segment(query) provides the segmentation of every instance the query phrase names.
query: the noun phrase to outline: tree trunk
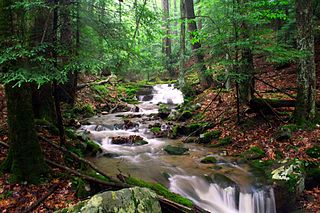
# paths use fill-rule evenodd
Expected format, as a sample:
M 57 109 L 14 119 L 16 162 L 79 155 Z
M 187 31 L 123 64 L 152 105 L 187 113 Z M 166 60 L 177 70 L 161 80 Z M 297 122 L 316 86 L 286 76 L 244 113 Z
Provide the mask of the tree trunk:
M 57 124 L 56 121 L 56 117 L 55 106 L 54 102 L 52 85 L 51 83 L 47 83 L 39 88 L 35 85 L 33 86 L 32 91 L 32 103 L 33 107 L 34 117 L 38 119 L 44 119 L 49 122 L 55 125 Z
M 239 47 L 239 52 L 241 56 L 240 61 L 239 72 L 242 78 L 240 82 L 239 83 L 239 91 L 240 101 L 245 104 L 249 104 L 251 99 L 253 98 L 254 86 L 254 77 L 253 79 L 254 71 L 254 63 L 252 51 L 248 44 Z M 240 27 L 239 31 L 240 41 L 241 41 L 245 42 L 250 40 L 250 30 L 248 25 L 245 20 L 243 20 Z M 238 7 L 244 8 L 242 7 L 244 7 L 247 0 L 238 0 Z M 239 12 L 243 13 L 243 11 Z M 244 16 L 244 14 L 240 15 Z
M 297 123 L 304 123 L 308 120 L 311 121 L 315 119 L 316 113 L 316 106 L 315 102 L 316 98 L 316 77 L 314 57 L 314 41 L 312 19 L 313 15 L 312 10 L 312 0 L 296 0 L 296 12 L 297 34 L 297 41 L 298 49 L 302 52 L 306 52 L 307 56 L 299 59 L 298 65 L 297 78 L 298 87 L 297 102 L 295 113 L 295 119 Z
M 63 65 L 69 63 L 70 56 L 74 55 L 73 40 L 73 35 L 70 16 L 70 7 L 71 3 L 70 0 L 60 0 L 61 9 L 60 10 L 60 15 L 62 24 L 61 26 L 60 39 L 60 43 L 65 49 L 66 53 L 62 58 L 62 63 Z M 68 74 L 68 78 L 67 82 L 62 85 L 59 86 L 59 98 L 60 100 L 72 105 L 75 103 L 76 92 L 77 82 L 77 72 L 74 71 L 76 70 L 69 70 Z
M 40 119 L 44 119 L 56 125 L 56 117 L 53 97 L 52 84 L 50 83 L 46 83 L 39 88 L 35 85 L 33 86 L 32 91 L 32 102 L 34 114 L 35 118 Z M 33 26 L 32 33 L 32 38 L 31 43 L 35 46 L 40 45 L 43 43 L 52 43 L 52 30 L 50 26 L 52 25 L 52 15 L 49 9 L 40 8 L 41 9 L 35 19 L 35 22 Z M 51 2 L 51 0 L 46 1 L 49 5 Z M 46 51 L 44 54 L 48 54 Z
M 196 59 L 199 66 L 198 73 L 200 84 L 203 89 L 210 87 L 212 83 L 212 77 L 206 74 L 205 71 L 207 70 L 205 65 L 204 62 L 204 55 L 201 51 L 201 44 L 197 35 L 198 32 L 196 23 L 195 18 L 194 7 L 193 0 L 185 0 L 186 18 L 187 16 L 188 22 L 188 28 L 190 33 L 191 45 L 192 50 L 195 52 Z
M 11 84 L 5 86 L 7 99 L 8 118 L 9 134 L 9 142 L 10 148 L 6 159 L 1 166 L 1 170 L 11 173 L 11 179 L 14 181 L 27 181 L 31 183 L 35 183 L 39 181 L 39 177 L 47 172 L 48 170 L 44 160 L 34 127 L 32 104 L 31 103 L 32 96 L 31 95 L 31 85 L 24 83 L 19 87 L 15 87 Z
M 44 174 L 48 171 L 41 150 L 36 134 L 34 125 L 32 104 L 31 85 L 26 83 L 21 83 L 20 87 L 16 86 L 12 87 L 16 82 L 11 83 L 6 85 L 5 89 L 7 101 L 9 140 L 9 151 L 6 159 L 0 167 L 2 171 L 11 173 L 11 179 L 14 181 L 19 181 L 38 182 L 40 175 Z M 7 42 L 14 36 L 19 36 L 22 31 L 19 26 L 28 26 L 27 23 L 19 23 L 24 19 L 23 14 L 14 12 L 11 8 L 13 2 L 8 0 L 4 0 L 0 2 L 0 37 L 1 46 L 4 47 L 14 44 Z M 8 67 L 4 65 L 3 70 L 8 69 Z M 13 64 L 8 65 L 13 67 Z
M 181 21 L 180 28 L 180 53 L 179 72 L 179 86 L 182 90 L 185 86 L 185 66 L 184 68 L 185 62 L 185 54 L 186 50 L 185 37 L 186 29 L 185 16 L 186 18 L 185 9 L 185 2 L 184 0 L 180 0 Z
M 163 39 L 163 53 L 164 53 L 166 57 L 165 60 L 165 64 L 166 68 L 168 71 L 170 76 L 173 77 L 175 74 L 171 64 L 172 44 L 170 36 L 171 32 L 170 28 L 169 15 L 170 8 L 169 7 L 169 0 L 162 0 L 163 12 L 163 28 L 165 32 L 165 36 Z

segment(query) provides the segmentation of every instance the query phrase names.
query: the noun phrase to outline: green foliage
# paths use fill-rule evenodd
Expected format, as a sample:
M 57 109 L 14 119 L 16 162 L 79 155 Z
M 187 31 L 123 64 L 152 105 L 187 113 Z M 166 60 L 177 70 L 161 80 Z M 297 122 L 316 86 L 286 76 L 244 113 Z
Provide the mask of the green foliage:
M 159 127 L 153 127 L 149 130 L 153 133 L 157 133 L 161 132 L 161 128 Z
M 315 146 L 306 150 L 306 154 L 310 157 L 315 158 L 320 158 L 320 148 L 319 146 Z
M 145 187 L 154 190 L 157 194 L 162 196 L 168 199 L 180 204 L 188 207 L 192 207 L 193 205 L 193 204 L 190 200 L 172 192 L 171 192 L 165 187 L 158 183 L 152 183 L 146 182 L 142 180 L 131 177 L 127 177 L 126 179 L 126 183 L 132 185 L 136 186 Z

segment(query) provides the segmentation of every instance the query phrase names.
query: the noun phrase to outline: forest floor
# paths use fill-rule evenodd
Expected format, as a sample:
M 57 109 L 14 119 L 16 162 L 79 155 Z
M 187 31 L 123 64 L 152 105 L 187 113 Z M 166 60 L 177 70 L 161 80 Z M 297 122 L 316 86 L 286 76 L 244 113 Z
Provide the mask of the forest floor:
M 264 150 L 266 154 L 263 160 L 276 159 L 279 155 L 283 158 L 298 159 L 317 162 L 319 160 L 312 158 L 305 154 L 305 150 L 315 145 L 319 145 L 320 135 L 320 125 L 309 130 L 299 129 L 293 133 L 291 138 L 280 142 L 273 140 L 274 136 L 280 127 L 291 122 L 287 120 L 288 114 L 283 112 L 284 116 L 276 116 L 272 114 L 265 114 L 251 111 L 246 107 L 240 107 L 241 117 L 239 124 L 237 117 L 236 96 L 234 90 L 229 91 L 221 90 L 218 88 L 211 88 L 198 95 L 194 100 L 195 103 L 201 103 L 202 107 L 197 113 L 202 112 L 209 121 L 213 123 L 220 123 L 214 128 L 222 131 L 222 137 L 228 136 L 232 138 L 233 143 L 225 147 L 229 155 L 239 154 L 256 145 Z M 19 184 L 11 184 L 9 180 L 9 176 L 6 174 L 0 177 L 0 212 L 22 212 L 31 205 L 48 192 L 49 188 L 54 185 L 58 185 L 54 193 L 47 198 L 33 212 L 51 212 L 71 205 L 76 203 L 80 200 L 76 195 L 76 191 L 72 186 L 73 177 L 64 175 L 53 175 L 50 181 L 45 182 L 39 185 Z M 282 89 L 293 96 L 296 92 L 294 89 L 296 86 L 295 66 L 293 65 L 280 69 L 276 69 L 271 65 L 265 62 L 261 59 L 256 59 L 256 66 L 260 72 L 257 77 L 277 88 Z M 307 212 L 320 212 L 320 188 L 312 188 L 304 191 L 300 198 L 299 207 Z M 281 99 L 290 99 L 289 96 L 278 92 L 273 88 L 260 81 L 257 81 L 255 87 L 259 95 L 264 98 Z M 63 162 L 64 154 L 41 141 L 44 154 L 46 158 L 59 162 Z M 96 101 L 87 95 L 92 91 L 85 89 L 79 93 L 80 102 L 94 104 L 94 108 L 105 108 L 102 102 Z M 6 132 L 6 114 L 5 109 L 0 108 L 0 141 L 7 143 L 8 139 Z M 52 140 L 58 143 L 59 139 L 44 129 L 39 129 L 40 134 L 44 135 Z M 0 163 L 5 159 L 7 152 L 6 148 L 0 147 Z M 0 106 L 6 106 L 3 102 L 3 88 L 0 88 Z M 53 174 L 64 174 L 65 172 L 60 169 L 52 168 Z M 111 93 L 109 99 L 117 99 L 117 93 Z M 293 108 L 285 108 L 285 112 L 292 112 Z M 91 81 L 91 78 L 85 78 L 84 81 Z

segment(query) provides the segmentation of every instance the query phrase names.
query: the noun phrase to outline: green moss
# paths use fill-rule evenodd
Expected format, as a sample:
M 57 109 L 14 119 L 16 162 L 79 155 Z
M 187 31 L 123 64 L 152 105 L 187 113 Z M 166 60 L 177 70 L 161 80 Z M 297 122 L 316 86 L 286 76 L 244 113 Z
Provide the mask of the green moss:
M 254 160 L 263 158 L 266 155 L 264 150 L 263 150 L 259 147 L 256 146 L 252 147 L 248 150 L 247 150 L 240 155 L 241 157 L 246 159 L 249 160 Z
M 294 132 L 298 130 L 300 128 L 295 124 L 288 124 L 281 127 L 283 129 L 287 129 L 291 131 L 292 132 Z
M 126 179 L 126 183 L 132 185 L 149 188 L 156 192 L 157 194 L 162 196 L 168 199 L 180 204 L 188 207 L 192 207 L 193 205 L 193 204 L 190 200 L 179 195 L 169 191 L 167 188 L 162 185 L 158 183 L 154 183 L 146 182 L 142 180 L 131 177 L 127 177 Z
M 101 148 L 98 144 L 91 140 L 86 140 L 85 143 L 86 145 L 85 154 L 95 155 L 100 152 L 102 152 Z
M 208 156 L 204 158 L 199 162 L 206 164 L 213 164 L 217 162 L 217 159 L 215 157 L 211 156 Z
M 185 121 L 191 118 L 193 114 L 192 113 L 190 110 L 186 110 L 182 112 L 178 117 L 178 121 Z
M 210 131 L 205 133 L 201 135 L 200 136 L 200 142 L 203 143 L 209 143 L 213 140 L 215 139 L 219 139 L 219 138 L 221 135 L 221 131 L 219 130 L 212 130 L 214 131 Z
M 108 91 L 105 85 L 94 85 L 90 87 L 92 88 L 91 89 L 100 94 L 101 95 L 107 95 L 108 93 Z
M 76 104 L 73 108 L 66 109 L 64 113 L 64 117 L 69 118 L 78 118 L 79 116 L 86 117 L 90 117 L 94 115 L 95 115 L 95 109 L 93 105 L 89 104 L 84 104 L 78 103 L 80 104 Z
M 171 133 L 170 136 L 169 134 L 170 138 L 174 139 L 178 137 L 179 126 L 177 125 L 175 126 L 171 129 Z
M 149 130 L 153 133 L 160 133 L 161 132 L 161 128 L 159 127 L 153 127 Z
M 73 189 L 76 191 L 76 196 L 79 198 L 84 198 L 90 195 L 89 191 L 86 188 L 86 184 L 88 183 L 84 180 L 78 177 L 74 177 L 72 180 L 72 185 Z
M 85 175 L 86 173 L 87 175 L 103 181 L 109 182 L 112 181 L 108 178 L 98 173 L 94 170 L 93 169 L 89 169 L 85 171 Z
M 274 165 L 275 161 L 273 160 L 264 160 L 266 161 L 260 160 L 251 160 L 249 163 L 250 167 L 251 165 L 252 171 L 253 173 L 258 176 L 267 177 L 267 181 L 271 181 L 272 176 L 271 174 L 272 166 Z
M 50 122 L 45 119 L 34 119 L 34 122 L 36 126 L 39 126 L 44 127 L 50 131 L 48 132 L 52 132 L 51 133 L 56 135 L 59 134 L 59 131 L 57 127 L 56 127 L 54 123 Z
M 65 130 L 65 134 L 68 138 L 73 140 L 77 139 L 77 136 L 74 129 L 66 127 Z

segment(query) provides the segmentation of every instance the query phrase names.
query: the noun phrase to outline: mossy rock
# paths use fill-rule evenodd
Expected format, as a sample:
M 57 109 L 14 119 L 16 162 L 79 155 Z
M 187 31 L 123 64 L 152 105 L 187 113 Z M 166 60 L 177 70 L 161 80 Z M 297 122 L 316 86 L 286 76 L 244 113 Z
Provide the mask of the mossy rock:
M 212 130 L 214 131 L 210 131 L 200 135 L 200 143 L 204 143 L 208 144 L 209 143 L 213 140 L 215 139 L 219 139 L 219 138 L 221 135 L 221 131 L 219 130 Z
M 247 150 L 240 155 L 243 158 L 247 160 L 255 160 L 260 159 L 264 157 L 265 157 L 266 153 L 265 155 L 264 149 L 263 151 L 260 147 L 255 147 L 257 146 L 253 147 L 252 147 L 248 150 Z
M 161 128 L 159 127 L 153 127 L 149 130 L 153 133 L 160 133 L 161 132 Z
M 86 145 L 85 150 L 85 154 L 88 155 L 95 156 L 102 152 L 102 150 L 100 146 L 101 145 L 99 145 L 95 142 L 91 140 L 86 140 L 85 145 Z
M 190 110 L 186 110 L 182 112 L 178 117 L 178 121 L 185 121 L 191 118 L 192 116 L 192 112 Z
M 252 160 L 248 162 L 251 167 L 251 172 L 257 175 L 258 176 L 264 176 L 271 180 L 271 173 L 272 167 L 276 162 L 273 160 Z
M 148 144 L 148 142 L 144 140 L 138 140 L 134 142 L 135 147 L 136 146 L 140 146 Z
M 160 104 L 158 112 L 160 118 L 165 119 L 170 115 L 171 111 L 167 105 L 165 104 Z
M 292 137 L 292 133 L 298 129 L 296 125 L 285 125 L 283 126 L 279 129 L 278 130 L 274 135 L 274 138 L 278 141 L 282 141 L 290 139 Z
M 168 145 L 164 148 L 164 152 L 165 150 L 168 154 L 173 155 L 182 155 L 189 151 L 189 149 L 187 148 L 175 146 L 169 145 Z
M 311 148 L 310 147 L 307 151 L 306 149 L 306 153 L 309 157 L 314 158 L 320 158 L 320 148 L 319 146 L 315 146 Z
M 217 163 L 217 159 L 213 156 L 208 156 L 204 158 L 200 161 L 200 162 L 204 164 L 213 164 Z
M 128 188 L 117 191 L 109 191 L 94 195 L 90 200 L 83 201 L 76 205 L 60 211 L 61 212 L 73 213 L 77 212 L 88 213 L 97 213 L 101 212 L 116 213 L 132 212 L 143 213 L 162 213 L 161 208 L 156 193 L 146 188 L 136 187 Z

